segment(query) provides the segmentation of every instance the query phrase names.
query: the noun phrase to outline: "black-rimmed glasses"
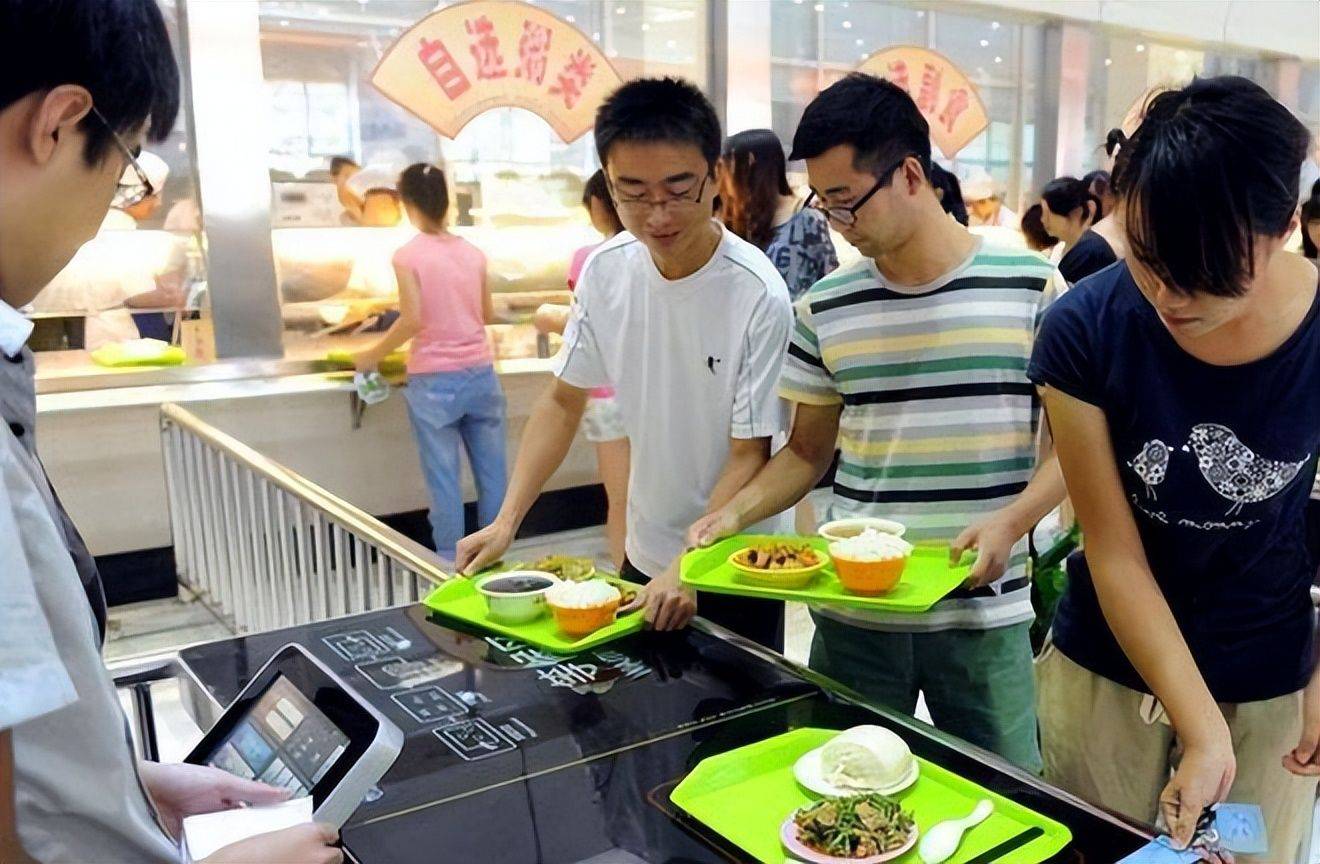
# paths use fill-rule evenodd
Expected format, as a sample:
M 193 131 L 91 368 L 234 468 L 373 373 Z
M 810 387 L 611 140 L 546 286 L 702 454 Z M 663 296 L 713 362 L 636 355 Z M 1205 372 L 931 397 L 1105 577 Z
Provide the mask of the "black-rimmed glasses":
M 702 200 L 707 182 L 711 179 L 708 173 L 699 183 L 694 179 L 684 189 L 676 189 L 671 185 L 667 185 L 665 196 L 658 200 L 654 200 L 647 194 L 629 195 L 621 194 L 614 186 L 612 181 L 607 182 L 617 209 L 636 212 L 649 211 L 652 207 L 681 206 L 695 205 Z
M 830 207 L 812 190 L 804 204 L 821 212 L 831 221 L 842 227 L 852 227 L 856 222 L 856 214 L 870 199 L 890 182 L 895 171 L 903 165 L 909 157 L 915 155 L 908 153 L 877 175 L 877 181 L 864 195 L 851 205 Z
M 106 129 L 126 160 L 126 164 L 132 168 L 138 179 L 138 183 L 117 183 L 116 206 L 123 208 L 132 206 L 154 195 L 157 191 L 137 161 L 137 154 L 125 142 L 94 105 L 89 110 Z

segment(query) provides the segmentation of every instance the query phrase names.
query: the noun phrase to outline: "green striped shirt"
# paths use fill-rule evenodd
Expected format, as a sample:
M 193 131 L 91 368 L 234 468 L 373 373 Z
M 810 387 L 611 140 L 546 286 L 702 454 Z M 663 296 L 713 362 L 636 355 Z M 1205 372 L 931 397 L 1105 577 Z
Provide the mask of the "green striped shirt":
M 912 542 L 948 543 L 973 521 L 1010 503 L 1025 487 L 1035 468 L 1039 411 L 1033 387 L 1025 372 L 1039 318 L 1065 282 L 1043 256 L 982 241 L 972 255 L 953 271 L 924 286 L 891 289 L 868 258 L 840 270 L 815 284 L 801 301 L 780 383 L 781 396 L 796 403 L 843 405 L 839 439 L 840 459 L 829 510 L 830 518 L 866 514 L 904 522 Z M 882 629 L 925 630 L 1005 626 L 1032 618 L 1026 575 L 1026 541 L 1016 546 L 1008 569 L 987 597 L 950 597 L 922 616 L 866 615 L 830 610 L 833 617 Z

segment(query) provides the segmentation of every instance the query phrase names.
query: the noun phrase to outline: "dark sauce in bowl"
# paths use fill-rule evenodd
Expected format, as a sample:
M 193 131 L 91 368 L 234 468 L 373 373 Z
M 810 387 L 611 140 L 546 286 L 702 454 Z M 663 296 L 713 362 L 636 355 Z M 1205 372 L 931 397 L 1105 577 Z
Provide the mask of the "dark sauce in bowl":
M 493 593 L 504 594 L 513 594 L 531 592 L 546 589 L 553 584 L 552 580 L 537 576 L 514 576 L 505 578 L 493 579 L 485 583 L 481 586 L 483 590 Z

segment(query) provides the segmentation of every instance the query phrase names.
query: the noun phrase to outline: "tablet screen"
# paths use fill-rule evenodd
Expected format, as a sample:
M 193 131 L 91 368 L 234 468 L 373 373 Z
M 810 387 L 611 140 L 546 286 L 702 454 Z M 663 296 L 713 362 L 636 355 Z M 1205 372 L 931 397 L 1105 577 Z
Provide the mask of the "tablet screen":
M 271 683 L 213 753 L 208 764 L 239 776 L 290 789 L 295 797 L 307 794 L 345 752 L 350 739 L 281 673 Z

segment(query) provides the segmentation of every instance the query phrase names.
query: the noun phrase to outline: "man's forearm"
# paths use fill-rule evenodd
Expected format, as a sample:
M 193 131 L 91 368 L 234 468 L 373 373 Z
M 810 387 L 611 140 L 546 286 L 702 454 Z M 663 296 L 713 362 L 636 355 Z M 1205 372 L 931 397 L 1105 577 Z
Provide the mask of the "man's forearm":
M 570 448 L 580 422 L 585 402 L 570 398 L 556 398 L 555 385 L 539 398 L 526 424 L 504 500 L 498 519 L 514 529 L 519 525 L 549 479 L 562 463 Z
M 381 339 L 368 350 L 371 355 L 379 359 L 383 359 L 414 337 L 421 328 L 416 323 L 399 318 L 391 326 Z
M 1012 518 L 1013 527 L 1023 536 L 1066 499 L 1067 491 L 1057 456 L 1051 449 L 1025 489 L 1004 510 Z
M 755 439 L 763 443 L 761 447 L 754 449 L 749 447 L 740 452 L 731 454 L 709 497 L 707 512 L 714 512 L 729 502 L 756 477 L 769 460 L 769 439 Z
M 28 856 L 21 844 L 18 834 L 15 795 L 15 780 L 16 772 L 14 768 L 11 729 L 0 730 L 0 860 L 6 864 L 28 864 L 35 860 Z
M 795 505 L 810 493 L 829 466 L 829 458 L 800 451 L 790 443 L 766 463 L 754 479 L 732 498 L 728 506 L 734 511 L 741 527 L 757 523 L 784 511 Z

